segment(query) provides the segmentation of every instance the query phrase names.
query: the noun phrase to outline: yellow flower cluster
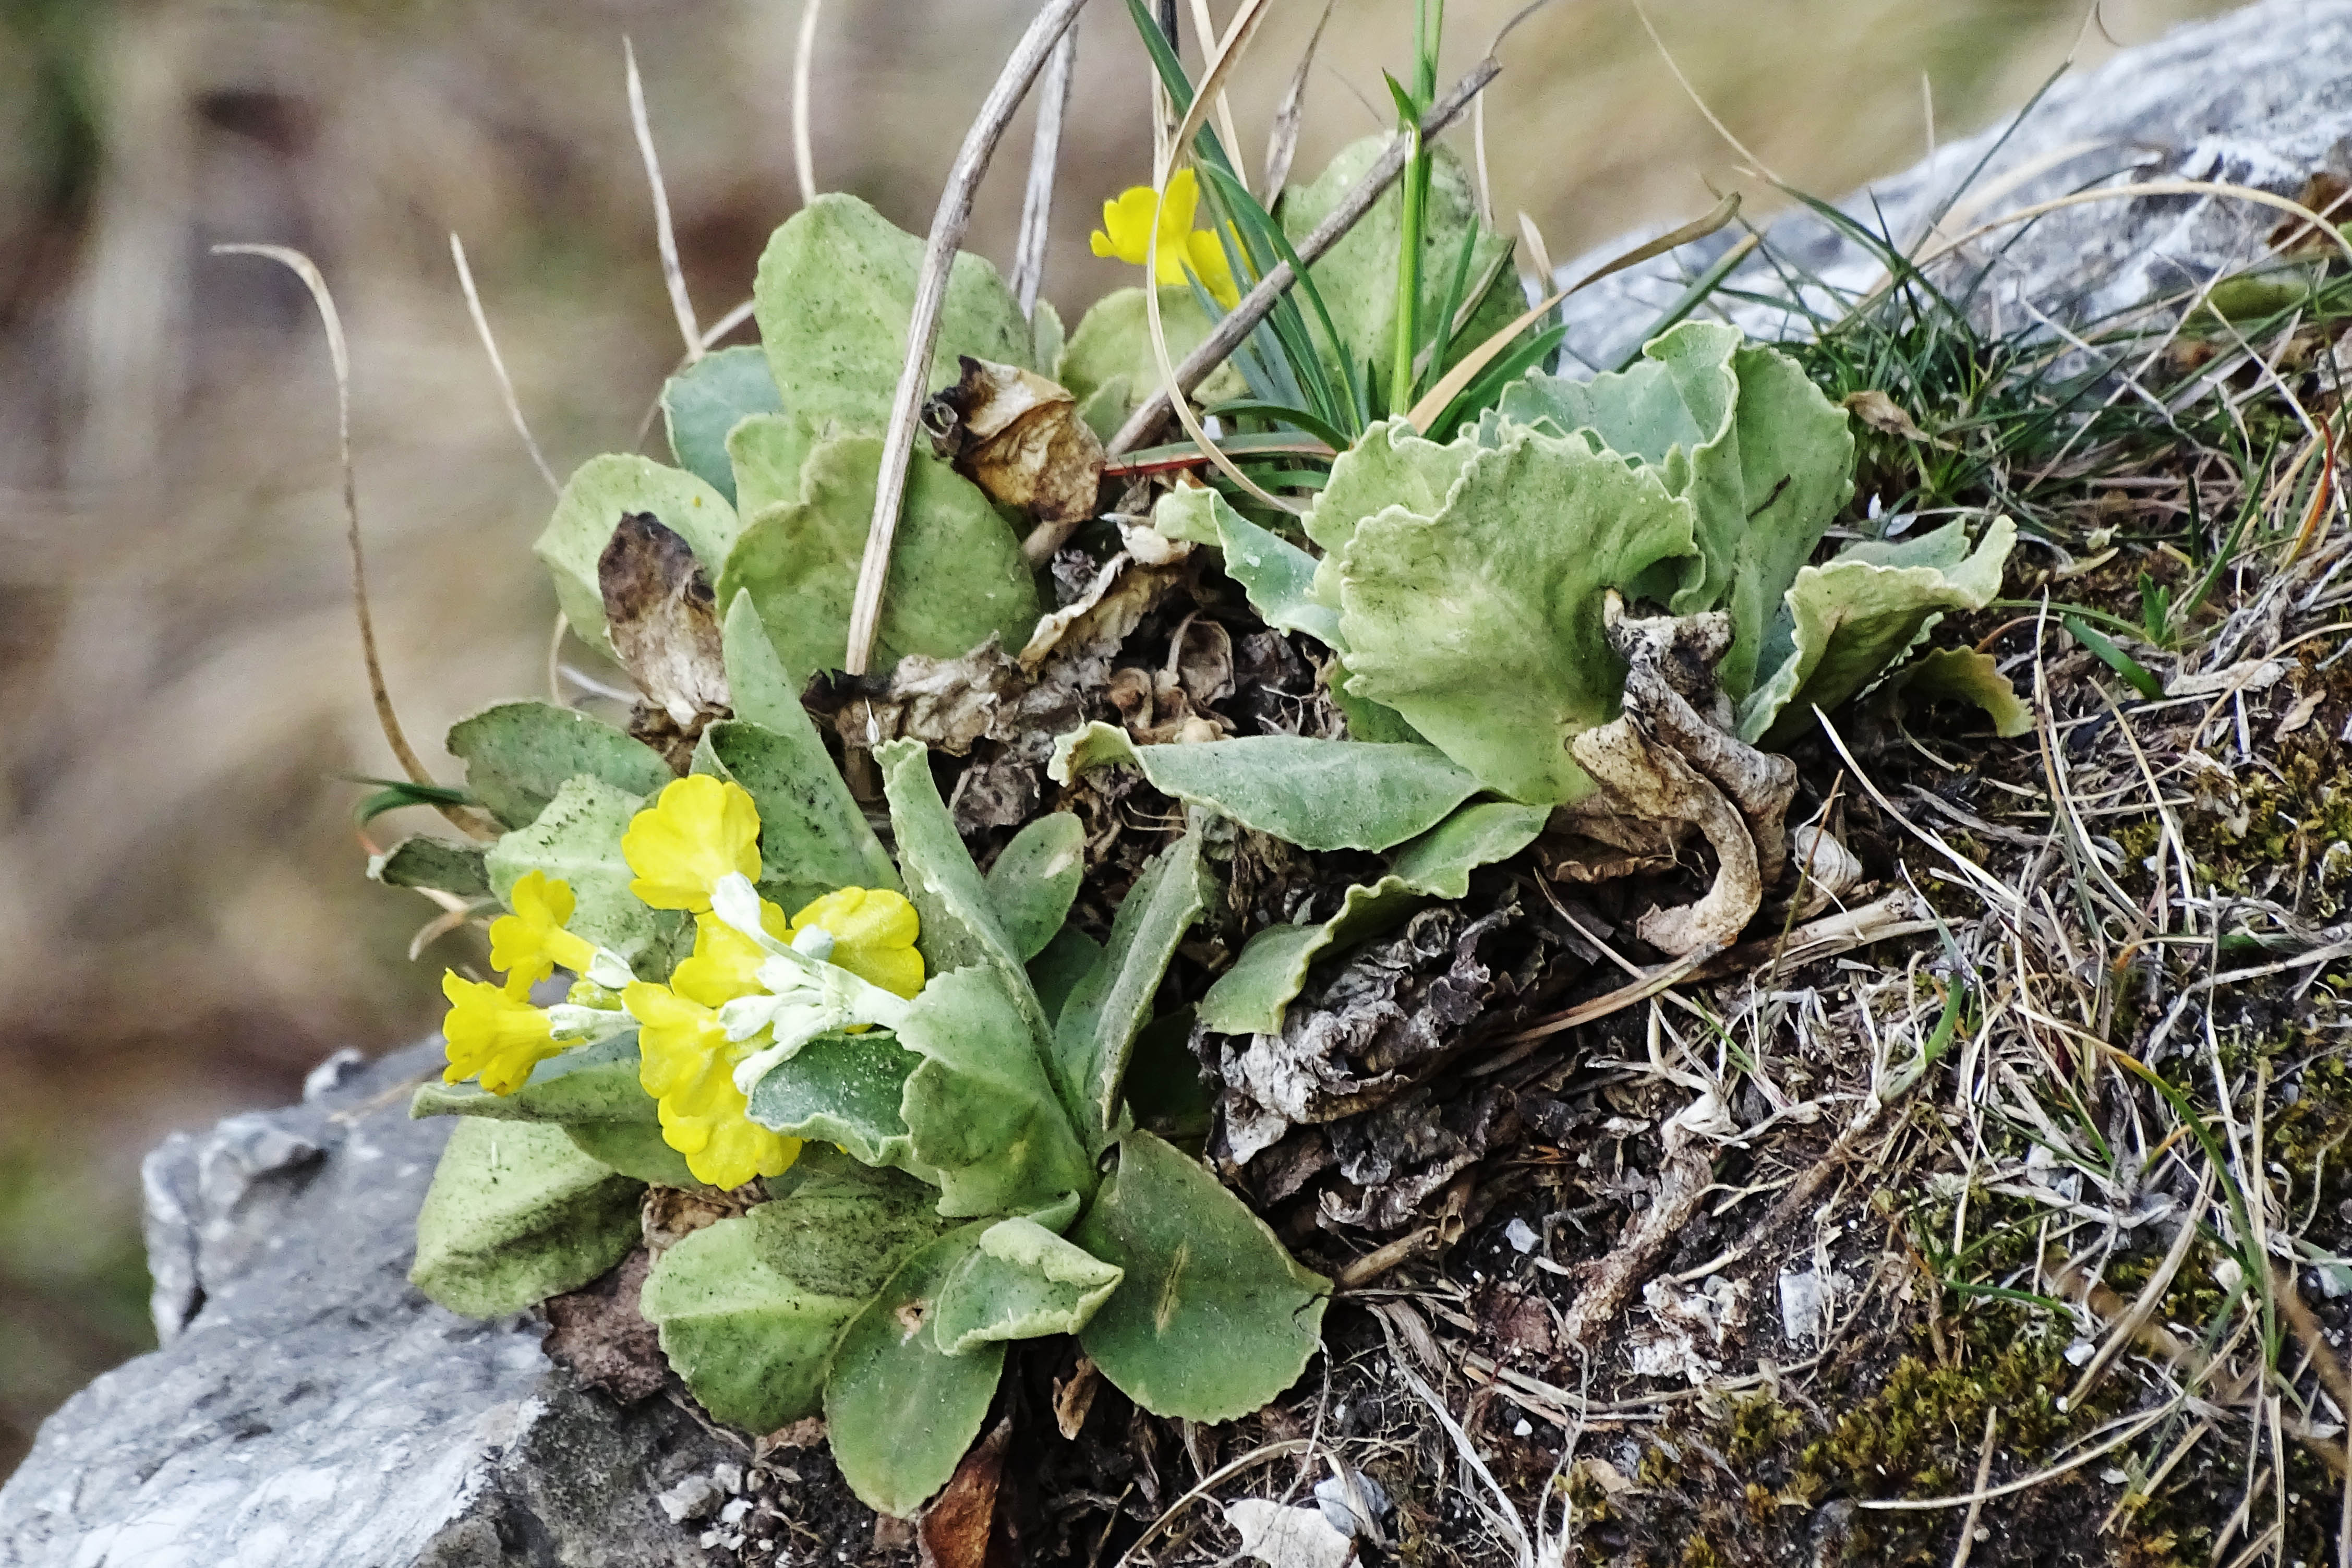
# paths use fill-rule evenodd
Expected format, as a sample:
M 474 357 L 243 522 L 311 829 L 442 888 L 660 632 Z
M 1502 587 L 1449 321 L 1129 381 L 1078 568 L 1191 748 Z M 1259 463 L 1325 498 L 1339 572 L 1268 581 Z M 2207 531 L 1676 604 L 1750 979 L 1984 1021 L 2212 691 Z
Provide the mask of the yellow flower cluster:
M 1131 188 L 1104 205 L 1104 228 L 1091 235 L 1092 254 L 1136 265 L 1151 264 L 1154 283 L 1182 286 L 1188 268 L 1213 298 L 1228 310 L 1237 303 L 1239 295 L 1223 247 L 1214 233 L 1192 228 L 1199 199 L 1196 174 L 1189 167 L 1172 175 L 1161 203 L 1150 184 Z M 1155 206 L 1160 216 L 1155 234 Z

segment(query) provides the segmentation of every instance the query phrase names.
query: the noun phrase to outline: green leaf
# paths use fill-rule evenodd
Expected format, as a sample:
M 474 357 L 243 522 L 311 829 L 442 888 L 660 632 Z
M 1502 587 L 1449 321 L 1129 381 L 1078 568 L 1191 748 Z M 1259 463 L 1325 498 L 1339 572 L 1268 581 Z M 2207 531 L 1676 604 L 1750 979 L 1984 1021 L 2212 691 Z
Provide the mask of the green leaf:
M 1328 646 L 1339 645 L 1338 610 L 1316 598 L 1317 559 L 1242 516 L 1215 489 L 1188 487 L 1167 492 L 1153 510 L 1153 527 L 1166 536 L 1215 546 L 1222 550 L 1225 572 L 1243 586 L 1251 605 L 1270 626 L 1311 636 Z
M 1370 885 L 1356 884 L 1346 889 L 1339 910 L 1321 923 L 1273 925 L 1255 932 L 1232 967 L 1213 984 L 1200 1003 L 1200 1021 L 1205 1028 L 1227 1034 L 1276 1033 L 1315 961 L 1398 926 L 1431 899 L 1458 900 L 1467 895 L 1471 870 L 1520 852 L 1544 830 L 1549 808 L 1483 802 L 1464 807 L 1438 827 L 1400 851 L 1391 874 Z
M 1853 491 L 1853 441 L 1848 414 L 1823 395 L 1792 360 L 1770 348 L 1744 346 L 1740 330 L 1717 322 L 1684 322 L 1644 346 L 1644 363 L 1585 383 L 1537 374 L 1510 386 L 1499 405 L 1503 417 L 1562 436 L 1588 430 L 1608 449 L 1658 469 L 1669 492 L 1693 500 L 1699 556 L 1671 601 L 1674 614 L 1692 615 L 1728 602 L 1735 627 L 1734 646 L 1717 668 L 1717 680 L 1736 703 L 1752 688 L 1768 630 L 1781 609 L 1782 597 Z
M 534 868 L 569 883 L 576 906 L 567 929 L 632 961 L 656 944 L 661 930 L 655 914 L 628 890 L 635 875 L 622 855 L 621 839 L 643 799 L 585 775 L 564 782 L 544 811 L 530 825 L 504 835 L 488 852 L 485 866 L 500 901 L 509 901 L 514 884 Z
M 512 1095 L 498 1096 L 469 1083 L 450 1084 L 432 1080 L 419 1086 L 412 1098 L 411 1117 L 455 1115 L 530 1122 L 658 1125 L 656 1102 L 640 1087 L 638 1040 L 635 1031 L 563 1052 L 537 1063 L 524 1085 Z
M 488 898 L 491 892 L 484 861 L 486 851 L 480 845 L 463 845 L 435 837 L 416 837 L 404 840 L 387 853 L 371 859 L 368 873 L 371 878 L 388 886 L 432 889 L 465 899 Z
M 1030 995 L 1021 951 L 1000 915 L 988 885 L 965 847 L 931 775 L 928 750 L 919 741 L 899 740 L 882 743 L 873 753 L 881 769 L 907 894 L 917 909 L 921 928 L 918 944 L 931 973 L 942 973 L 973 964 L 987 966 L 1003 980 L 1008 995 Z
M 1009 648 L 1024 645 L 1040 613 L 1035 585 L 1014 531 L 978 488 L 936 458 L 919 452 L 912 461 L 876 643 L 877 669 L 885 669 L 908 653 L 944 658 L 959 658 L 994 635 Z M 750 519 L 717 581 L 718 598 L 731 605 L 738 592 L 749 592 L 794 689 L 816 670 L 838 668 L 844 656 L 855 584 L 872 519 L 882 444 L 877 437 L 854 437 L 829 441 L 816 447 L 803 465 L 799 500 L 768 507 Z
M 2163 697 L 2163 685 L 2153 673 L 2110 638 L 2092 627 L 2080 616 L 2062 615 L 2061 622 L 2074 639 L 2126 680 L 2147 700 L 2155 700 Z
M 939 1295 L 949 1276 L 979 1245 L 986 1222 L 965 1226 L 915 1251 L 845 1327 L 834 1351 L 823 1403 L 832 1452 L 843 1476 L 861 1500 L 886 1515 L 909 1517 L 950 1479 L 987 1415 L 1002 1372 L 1004 1352 L 1002 1342 L 985 1342 L 961 1355 L 947 1355 L 933 1338 L 932 1321 Z
M 1132 1050 L 1124 1086 L 1126 1102 L 1137 1123 L 1156 1134 L 1195 1150 L 1212 1129 L 1216 1098 L 1203 1079 L 1190 1043 L 1197 1012 L 1189 1005 L 1155 1018 L 1139 1033 Z
M 1309 270 L 1352 361 L 1388 366 L 1397 330 L 1401 293 L 1398 281 L 1403 227 L 1403 182 L 1399 182 Z M 1466 169 L 1449 148 L 1432 146 L 1428 191 L 1422 207 L 1420 319 L 1435 321 L 1466 229 L 1480 229 L 1475 190 Z M 1294 242 L 1302 240 L 1333 211 L 1384 153 L 1390 137 L 1384 133 L 1359 140 L 1342 150 L 1310 184 L 1287 190 L 1280 208 L 1281 224 Z M 1489 288 L 1459 337 L 1469 344 L 1484 342 L 1524 309 L 1514 289 Z M 1509 255 L 1511 243 L 1496 234 L 1481 232 L 1473 243 L 1469 276 L 1484 279 Z M 1352 363 L 1328 360 L 1328 372 L 1342 378 L 1351 374 Z
M 797 502 L 803 495 L 802 474 L 809 457 L 827 433 L 814 422 L 796 414 L 776 414 L 751 416 L 731 430 L 726 440 L 736 491 L 739 515 L 748 521 L 772 506 Z
M 935 1174 L 916 1155 L 901 1107 L 907 1080 L 924 1058 L 904 1048 L 891 1032 L 826 1035 L 806 1044 L 796 1055 L 770 1069 L 759 1081 L 749 1100 L 747 1114 L 751 1121 L 787 1135 L 837 1145 L 865 1165 L 896 1167 L 929 1181 Z
M 639 1239 L 638 1202 L 644 1184 L 621 1177 L 575 1146 L 561 1128 L 466 1119 L 453 1130 L 417 1217 L 417 1251 L 409 1279 L 432 1300 L 451 1310 L 480 1319 L 502 1316 L 589 1282 L 618 1263 Z
M 1062 784 L 1088 768 L 1119 762 L 1139 767 L 1155 789 L 1313 851 L 1386 849 L 1430 828 L 1480 787 L 1479 781 L 1431 746 L 1264 736 L 1201 743 L 1133 746 L 1123 731 L 1097 721 L 1058 739 L 1047 772 Z
M 1145 298 L 1141 288 L 1130 287 L 1107 293 L 1085 313 L 1057 360 L 1053 377 L 1080 402 L 1082 416 L 1107 441 L 1159 386 L 1160 376 L 1150 337 Z M 1214 330 L 1188 288 L 1170 286 L 1160 289 L 1160 305 L 1171 365 L 1180 363 Z M 1195 400 L 1212 403 L 1242 395 L 1247 389 L 1230 363 L 1216 370 L 1194 394 Z
M 379 816 L 394 810 L 416 806 L 450 807 L 478 805 L 469 791 L 460 788 L 363 777 L 349 777 L 348 782 L 373 785 L 374 789 L 355 805 L 353 814 L 355 825 L 363 828 Z
M 790 739 L 803 751 L 813 738 L 821 752 L 824 747 L 800 700 L 800 688 L 793 685 L 748 595 L 739 592 L 730 603 L 722 624 L 722 655 L 730 685 L 733 716 Z
M 756 1432 L 768 1432 L 816 1412 L 839 1331 L 904 1260 L 940 1231 L 929 1211 L 929 1189 L 900 1173 L 849 1169 L 810 1176 L 784 1200 L 760 1205 L 742 1216 L 720 1220 L 679 1240 L 656 1259 L 644 1288 L 640 1310 L 657 1329 L 665 1354 L 699 1402 L 715 1418 Z
M 754 289 L 756 321 L 783 408 L 844 433 L 882 433 L 903 360 L 924 240 L 898 228 L 856 196 L 828 193 L 803 208 L 774 232 L 760 261 Z M 955 380 L 960 355 L 1032 368 L 1032 332 L 1018 303 L 990 262 L 967 250 L 954 258 L 926 390 L 936 391 Z
M 1074 813 L 1056 812 L 1033 819 L 1001 851 L 985 877 L 988 892 L 1013 949 L 1025 963 L 1044 952 L 1061 930 L 1084 877 L 1085 826 Z
M 1464 440 L 1444 446 L 1423 437 L 1407 420 L 1396 419 L 1373 424 L 1357 444 L 1336 458 L 1328 482 L 1301 522 L 1309 538 L 1331 557 L 1345 550 L 1364 521 L 1395 506 L 1419 517 L 1433 517 L 1442 510 L 1476 447 Z
M 492 816 L 508 827 L 521 827 L 541 816 L 566 781 L 586 774 L 634 797 L 653 795 L 676 776 L 658 752 L 585 713 L 540 701 L 514 701 L 495 705 L 458 721 L 447 733 L 446 748 L 466 763 L 468 784 Z
M 1116 1387 L 1155 1415 L 1214 1423 L 1258 1410 L 1295 1383 L 1316 1350 L 1331 1283 L 1294 1261 L 1269 1227 L 1202 1166 L 1151 1133 L 1138 1131 L 1121 1140 L 1118 1167 L 1070 1237 L 1085 1251 L 1126 1271 L 1124 1279 L 1079 1335 L 1082 1347 Z
M 703 1185 L 692 1173 L 683 1155 L 668 1145 L 657 1122 L 637 1121 L 586 1121 L 564 1123 L 564 1131 L 578 1148 L 621 1175 L 651 1184 L 690 1190 L 699 1189 Z
M 2017 529 L 2010 519 L 1995 518 L 1971 555 L 1963 521 L 1956 521 L 1915 542 L 1851 546 L 1824 566 L 1802 568 L 1786 596 L 1788 606 L 1766 657 L 1783 647 L 1788 650 L 1740 710 L 1738 732 L 1743 740 L 1778 742 L 1811 725 L 1812 708 L 1831 710 L 1862 689 L 1912 647 L 1945 611 L 1983 608 L 1997 595 Z
M 729 454 L 729 435 L 740 422 L 753 416 L 781 412 L 782 405 L 763 349 L 756 346 L 736 346 L 711 353 L 667 381 L 660 397 L 670 445 L 678 466 L 712 486 L 732 505 L 737 500 L 736 476 Z
M 1339 559 L 1341 627 L 1352 694 L 1386 704 L 1490 789 L 1528 805 L 1557 805 L 1582 797 L 1592 786 L 1566 750 L 1569 738 L 1614 717 L 1626 672 L 1601 628 L 1604 590 L 1629 587 L 1656 564 L 1691 552 L 1691 503 L 1668 494 L 1655 473 L 1594 451 L 1584 442 L 1513 427 L 1500 447 L 1482 450 L 1465 437 L 1463 473 L 1438 513 L 1424 517 L 1395 505 L 1360 521 Z
M 982 1231 L 977 1247 L 964 1256 L 942 1282 L 930 1324 L 934 1341 L 949 1355 L 961 1355 L 983 1344 L 1078 1332 L 1117 1287 L 1123 1274 L 1029 1218 L 1014 1216 Z
M 734 781 L 751 795 L 760 816 L 761 887 L 790 913 L 825 893 L 848 886 L 899 890 L 897 872 L 803 712 L 793 737 L 743 721 L 724 721 L 709 726 L 697 744 L 692 771 Z
M 1208 905 L 1199 836 L 1189 832 L 1146 866 L 1123 900 L 1101 958 L 1070 994 L 1061 1009 L 1055 1027 L 1055 1058 L 1066 1101 L 1093 1150 L 1098 1152 L 1116 1138 L 1122 1086 L 1135 1037 L 1152 1016 L 1154 1001 L 1177 945 Z
M 1045 1016 L 1050 1024 L 1055 1022 L 1076 987 L 1099 961 L 1103 949 L 1098 942 L 1076 927 L 1066 925 L 1042 952 L 1031 960 L 1026 969 Z
M 898 1030 L 900 1042 L 927 1058 L 906 1081 L 900 1108 L 916 1157 L 938 1175 L 940 1214 L 956 1216 L 1031 1211 L 1093 1187 L 1095 1172 L 1048 1076 L 1033 1009 L 1009 994 L 1001 973 L 985 965 L 934 975 L 910 1006 Z
M 1884 689 L 1913 700 L 1953 700 L 1976 705 L 1992 720 L 1996 734 L 2006 739 L 2028 734 L 2033 728 L 2032 710 L 2019 698 L 2010 679 L 2000 672 L 1998 659 L 1968 647 L 1931 650 L 1887 679 Z
M 694 475 L 634 454 L 607 454 L 584 462 L 568 480 L 533 550 L 551 574 L 558 602 L 572 626 L 584 640 L 609 647 L 599 574 L 599 561 L 623 515 L 649 512 L 686 540 L 706 569 L 715 574 L 726 560 L 740 530 L 736 512 L 720 491 Z

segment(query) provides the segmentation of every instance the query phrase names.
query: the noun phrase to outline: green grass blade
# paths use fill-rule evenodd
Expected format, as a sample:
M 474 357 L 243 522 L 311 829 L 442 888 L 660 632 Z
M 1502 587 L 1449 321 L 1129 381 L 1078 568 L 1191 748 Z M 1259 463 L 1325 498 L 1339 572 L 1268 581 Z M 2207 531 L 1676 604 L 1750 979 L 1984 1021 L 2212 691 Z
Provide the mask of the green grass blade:
M 2061 615 L 2061 623 L 2078 642 L 2108 666 L 2149 700 L 2159 700 L 2163 695 L 2162 685 L 2150 671 L 2112 640 L 2091 627 L 2076 614 Z

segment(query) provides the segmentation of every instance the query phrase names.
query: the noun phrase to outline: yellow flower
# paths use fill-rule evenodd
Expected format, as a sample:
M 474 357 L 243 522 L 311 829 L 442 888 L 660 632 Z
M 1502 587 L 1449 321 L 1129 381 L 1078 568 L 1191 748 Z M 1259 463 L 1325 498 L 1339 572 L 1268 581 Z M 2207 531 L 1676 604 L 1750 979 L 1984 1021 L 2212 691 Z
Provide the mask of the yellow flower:
M 443 1026 L 449 1061 L 443 1079 L 452 1083 L 478 1076 L 482 1088 L 497 1095 L 510 1095 L 522 1087 L 538 1062 L 562 1051 L 573 1042 L 557 1042 L 548 1012 L 529 1004 L 526 985 L 469 981 L 453 973 L 445 975 L 443 990 L 452 1005 Z
M 697 938 L 692 955 L 677 963 L 668 984 L 678 995 L 710 1008 L 761 990 L 757 973 L 770 953 L 713 912 L 697 914 Z M 781 907 L 762 899 L 760 902 L 762 927 L 778 941 L 789 942 L 793 930 Z
M 789 934 L 794 938 L 812 928 L 826 931 L 835 941 L 826 961 L 887 992 L 910 1000 L 921 991 L 925 978 L 923 959 L 915 947 L 919 924 L 917 911 L 908 900 L 894 891 L 847 887 L 812 901 L 793 917 Z
M 1104 205 L 1104 227 L 1091 236 L 1092 253 L 1140 266 L 1150 260 L 1156 284 L 1181 286 L 1185 281 L 1187 266 L 1212 297 L 1230 310 L 1240 298 L 1223 247 L 1214 234 L 1192 228 L 1199 200 L 1196 174 L 1190 168 L 1179 171 L 1168 183 L 1164 203 L 1157 202 L 1152 186 L 1133 187 Z M 1156 237 L 1152 232 L 1155 205 L 1160 217 Z
M 516 882 L 509 898 L 514 911 L 490 923 L 491 966 L 509 974 L 509 985 L 525 988 L 549 976 L 557 965 L 584 975 L 597 954 L 593 944 L 564 929 L 574 910 L 575 900 L 568 883 L 533 868 Z
M 641 982 L 631 984 L 623 995 L 628 1013 L 639 1022 L 640 1085 L 656 1100 L 665 1142 L 684 1156 L 696 1179 L 720 1188 L 737 1187 L 757 1176 L 780 1175 L 796 1158 L 802 1143 L 759 1126 L 746 1117 L 747 1097 L 732 1081 L 736 1064 L 761 1047 L 760 1037 L 731 1043 L 713 1009 L 661 985 Z
M 703 775 L 691 775 L 665 785 L 655 805 L 635 814 L 622 839 L 623 855 L 635 875 L 629 890 L 650 908 L 699 912 L 710 910 L 713 887 L 731 873 L 755 879 L 760 869 L 758 813 L 751 795 L 738 784 Z

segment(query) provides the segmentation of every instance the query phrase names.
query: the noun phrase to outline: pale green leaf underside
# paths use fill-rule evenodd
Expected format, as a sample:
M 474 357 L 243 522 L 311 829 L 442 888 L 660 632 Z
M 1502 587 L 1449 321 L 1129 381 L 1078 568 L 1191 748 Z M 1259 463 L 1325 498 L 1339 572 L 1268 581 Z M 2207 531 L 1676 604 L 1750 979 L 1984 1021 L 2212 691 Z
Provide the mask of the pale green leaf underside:
M 551 573 L 559 605 L 573 629 L 585 640 L 609 648 L 598 570 L 600 558 L 622 516 L 631 513 L 649 512 L 686 540 L 707 572 L 715 574 L 725 562 L 740 531 L 736 512 L 724 495 L 696 475 L 632 454 L 609 454 L 591 458 L 572 475 L 533 549 Z
M 1252 605 L 1270 626 L 1311 636 L 1328 646 L 1336 645 L 1339 635 L 1337 609 L 1316 597 L 1317 559 L 1240 515 L 1215 490 L 1205 488 L 1188 488 L 1169 491 L 1153 509 L 1154 528 L 1163 535 L 1220 548 L 1227 574 L 1242 585 Z
M 417 1252 L 409 1279 L 429 1297 L 449 1310 L 478 1318 L 500 1317 L 587 1283 L 615 1265 L 638 1240 L 638 1201 L 644 1184 L 620 1176 L 574 1145 L 561 1127 L 466 1118 L 454 1128 L 417 1218 Z
M 1102 1262 L 1030 1218 L 1015 1217 L 992 1226 L 949 1276 L 940 1290 L 931 1327 L 939 1346 L 950 1355 L 962 1354 L 982 1344 L 1079 1331 L 1116 1288 L 1123 1275 L 1118 1268 Z
M 1084 876 L 1085 827 L 1074 813 L 1055 812 L 1033 819 L 1001 850 L 985 877 L 989 895 L 1013 947 L 1025 963 L 1044 951 L 1061 930 Z
M 563 1124 L 563 1131 L 578 1148 L 621 1175 L 651 1184 L 684 1189 L 701 1188 L 683 1155 L 667 1143 L 656 1121 L 574 1121 Z
M 909 1517 L 950 1479 L 986 1417 L 1002 1371 L 1004 1349 L 1002 1342 L 985 1342 L 956 1357 L 942 1352 L 931 1331 L 931 1317 L 946 1279 L 979 1244 L 988 1222 L 967 1225 L 915 1251 L 845 1326 L 836 1344 L 823 1401 L 833 1458 L 851 1488 L 866 1504 L 893 1517 Z
M 627 1034 L 560 1053 L 538 1063 L 522 1087 L 511 1095 L 495 1095 L 470 1083 L 456 1084 L 430 1081 L 419 1086 L 412 1099 L 411 1116 L 462 1115 L 504 1121 L 572 1123 L 657 1122 L 656 1102 L 640 1087 L 638 1040 L 634 1029 Z
M 1124 1279 L 1080 1334 L 1080 1344 L 1114 1385 L 1153 1414 L 1200 1421 L 1227 1421 L 1259 1409 L 1296 1382 L 1317 1348 L 1330 1282 L 1295 1262 L 1268 1226 L 1199 1164 L 1151 1133 L 1137 1131 L 1122 1139 L 1118 1170 L 1070 1236 L 1073 1242 L 1096 1258 L 1123 1268 Z
M 1098 721 L 1059 738 L 1048 771 L 1061 782 L 1089 767 L 1121 762 L 1139 767 L 1156 790 L 1313 851 L 1386 849 L 1429 829 L 1481 786 L 1479 780 L 1431 746 L 1320 740 L 1296 736 L 1258 736 L 1195 744 L 1133 746 L 1124 733 Z
M 1069 994 L 1057 1016 L 1055 1052 L 1066 1102 L 1092 1148 L 1099 1152 L 1115 1137 L 1122 1081 L 1137 1035 L 1151 1018 L 1155 998 L 1176 948 L 1207 905 L 1199 836 L 1189 832 L 1146 866 L 1123 900 L 1103 955 Z
M 565 783 L 535 822 L 501 837 L 487 854 L 486 868 L 500 901 L 509 901 L 514 884 L 532 869 L 568 882 L 576 904 L 568 930 L 632 960 L 647 949 L 658 934 L 656 915 L 628 890 L 634 874 L 623 856 L 620 840 L 643 800 L 591 777 L 578 776 Z
M 1944 699 L 1970 702 L 1992 720 L 1996 735 L 2010 739 L 2031 732 L 2034 722 L 2032 710 L 2020 697 L 1993 656 L 1968 648 L 1932 649 L 1889 678 L 1886 685 L 1910 699 L 1927 700 Z
M 782 402 L 762 348 L 746 345 L 719 349 L 667 380 L 660 398 L 670 445 L 677 465 L 713 487 L 732 505 L 736 500 L 736 480 L 728 448 L 729 433 L 745 417 L 781 411 Z
M 660 754 L 643 742 L 583 712 L 533 700 L 499 703 L 457 721 L 447 733 L 446 747 L 465 763 L 468 787 L 502 826 L 518 828 L 537 819 L 566 781 L 585 773 L 633 796 L 654 794 L 675 776 Z

